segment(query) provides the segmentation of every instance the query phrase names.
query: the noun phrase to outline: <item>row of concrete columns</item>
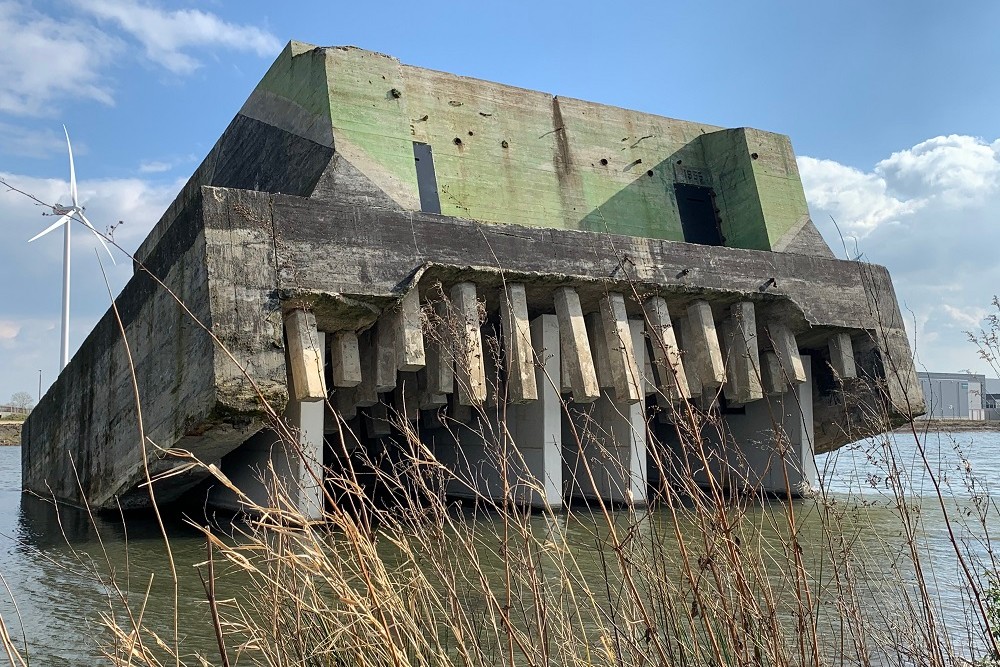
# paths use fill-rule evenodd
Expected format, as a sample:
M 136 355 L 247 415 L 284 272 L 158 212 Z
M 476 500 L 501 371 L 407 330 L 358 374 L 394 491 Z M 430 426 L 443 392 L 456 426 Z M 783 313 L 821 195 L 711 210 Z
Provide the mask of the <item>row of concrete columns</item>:
M 563 286 L 553 292 L 554 309 L 560 328 L 560 387 L 577 403 L 591 403 L 608 390 L 616 402 L 636 403 L 655 388 L 673 400 L 688 399 L 722 389 L 729 403 L 746 404 L 806 380 L 794 335 L 780 319 L 764 322 L 765 344 L 760 345 L 754 303 L 736 302 L 718 328 L 709 302 L 696 299 L 681 313 L 671 313 L 664 298 L 655 295 L 641 304 L 653 361 L 647 368 L 637 363 L 637 351 L 630 339 L 625 296 L 611 292 L 601 299 L 599 312 L 584 315 L 575 289 Z M 332 333 L 330 348 L 333 388 L 354 390 L 340 393 L 356 407 L 368 407 L 378 402 L 377 395 L 397 388 L 400 373 L 419 372 L 424 404 L 444 404 L 440 396 L 457 392 L 460 405 L 481 405 L 489 394 L 476 285 L 466 281 L 450 288 L 449 301 L 434 303 L 432 320 L 426 327 L 416 289 L 408 293 L 395 308 L 383 314 L 371 333 L 341 332 Z M 538 388 L 531 370 L 538 364 L 537 352 L 531 345 L 524 285 L 508 284 L 499 307 L 505 357 L 506 402 L 517 404 L 538 399 Z M 309 348 L 309 341 L 316 341 L 315 320 L 304 310 L 291 310 L 286 318 L 294 399 L 304 401 L 324 400 L 328 394 L 321 368 L 317 366 L 318 351 Z M 841 332 L 830 337 L 831 364 L 838 374 L 847 379 L 856 375 L 850 336 Z
M 662 402 L 714 396 L 720 388 L 730 404 L 746 404 L 783 393 L 807 380 L 794 335 L 780 319 L 758 325 L 753 302 L 736 302 L 718 327 L 710 303 L 698 299 L 673 313 L 663 297 L 653 296 L 640 303 L 642 319 L 629 319 L 624 294 L 611 292 L 601 298 L 598 312 L 583 314 L 578 293 L 571 287 L 558 287 L 553 294 L 554 315 L 542 315 L 529 322 L 525 286 L 513 283 L 505 286 L 499 308 L 505 363 L 502 402 L 508 404 L 505 423 L 517 456 L 499 463 L 495 445 L 466 436 L 450 465 L 456 468 L 476 464 L 481 469 L 461 471 L 488 487 L 498 483 L 526 503 L 554 505 L 569 497 L 599 497 L 613 501 L 636 502 L 645 495 L 646 396 L 656 393 Z M 497 388 L 489 386 L 481 327 L 483 309 L 474 282 L 452 285 L 445 298 L 422 310 L 417 290 L 411 290 L 367 332 L 339 331 L 326 336 L 317 330 L 314 317 L 303 309 L 291 309 L 285 316 L 291 400 L 288 416 L 302 434 L 302 448 L 322 460 L 323 402 L 329 395 L 323 370 L 328 341 L 335 408 L 348 420 L 362 407 L 374 413 L 386 409 L 378 394 L 396 392 L 392 402 L 412 420 L 422 411 L 447 405 L 449 393 L 455 406 L 482 406 Z M 836 334 L 830 339 L 831 365 L 843 378 L 856 375 L 849 334 Z M 574 405 L 565 421 L 562 393 Z M 764 332 L 766 344 L 761 346 L 757 330 Z M 508 486 L 512 475 L 523 482 Z M 479 459 L 469 452 L 481 446 Z

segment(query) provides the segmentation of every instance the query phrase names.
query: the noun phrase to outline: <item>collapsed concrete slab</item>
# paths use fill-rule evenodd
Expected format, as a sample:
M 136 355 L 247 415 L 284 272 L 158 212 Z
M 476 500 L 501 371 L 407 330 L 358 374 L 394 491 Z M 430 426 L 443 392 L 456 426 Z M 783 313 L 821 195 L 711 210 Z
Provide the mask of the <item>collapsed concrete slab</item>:
M 821 452 L 923 412 L 923 402 L 891 281 L 885 268 L 835 259 L 811 223 L 788 138 L 756 130 L 715 128 L 409 67 L 389 57 L 353 48 L 319 48 L 292 42 L 277 61 L 136 254 L 135 275 L 29 418 L 22 437 L 23 482 L 27 491 L 100 508 L 145 506 L 156 500 L 175 501 L 207 477 L 200 462 L 244 467 L 250 441 L 258 461 L 278 439 L 266 435 L 283 417 L 308 438 L 296 479 L 309 487 L 308 514 L 322 511 L 305 473 L 331 461 L 315 431 L 351 433 L 357 446 L 400 432 L 384 416 L 395 406 L 413 420 L 444 405 L 465 424 L 475 410 L 505 405 L 526 417 L 503 438 L 531 454 L 515 465 L 492 451 L 488 488 L 547 505 L 576 494 L 639 503 L 645 483 L 649 388 L 666 404 L 697 399 L 710 408 L 728 382 L 727 404 L 755 404 L 787 387 L 810 399 L 810 425 L 794 419 L 796 447 Z M 621 448 L 620 471 L 603 470 L 601 483 L 573 487 L 566 465 L 597 456 L 586 447 Z M 618 444 L 566 442 L 574 421 L 567 400 L 593 416 L 591 433 L 630 433 Z M 874 405 L 886 419 L 872 426 L 856 417 Z M 555 374 L 543 341 L 559 340 Z M 563 418 L 554 433 L 526 432 L 526 423 L 551 430 Z M 504 471 L 516 469 L 520 484 L 508 484 Z M 573 393 L 558 402 L 565 375 Z M 491 327 L 500 332 L 497 346 L 486 340 Z M 328 404 L 322 415 L 303 404 Z M 633 337 L 637 320 L 645 337 Z

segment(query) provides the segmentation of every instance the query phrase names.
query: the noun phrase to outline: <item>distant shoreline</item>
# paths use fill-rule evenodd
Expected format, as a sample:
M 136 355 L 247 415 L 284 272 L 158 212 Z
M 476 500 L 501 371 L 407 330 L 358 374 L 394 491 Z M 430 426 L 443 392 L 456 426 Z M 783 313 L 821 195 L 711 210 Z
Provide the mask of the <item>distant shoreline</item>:
M 0 423 L 0 446 L 16 446 L 20 445 L 22 422 L 5 421 Z
M 914 426 L 918 432 L 943 432 L 996 431 L 1000 432 L 1000 421 L 958 420 L 932 419 L 934 420 L 915 420 Z M 911 427 L 907 424 L 900 427 L 895 431 L 909 431 Z

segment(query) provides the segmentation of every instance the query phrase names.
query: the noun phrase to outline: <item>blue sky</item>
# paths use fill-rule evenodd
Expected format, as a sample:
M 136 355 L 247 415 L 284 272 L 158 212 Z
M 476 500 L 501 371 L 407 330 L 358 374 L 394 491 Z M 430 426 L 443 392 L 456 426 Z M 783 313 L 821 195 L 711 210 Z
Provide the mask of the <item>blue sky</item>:
M 890 267 L 922 364 L 931 370 L 985 369 L 962 332 L 978 326 L 1000 281 L 995 255 L 1000 243 L 1000 119 L 998 3 L 866 2 L 808 3 L 785 1 L 450 3 L 220 2 L 189 3 L 160 0 L 61 0 L 0 2 L 0 177 L 49 201 L 68 201 L 67 164 L 61 124 L 68 125 L 74 145 L 82 203 L 98 229 L 124 220 L 115 238 L 130 250 L 136 247 L 246 99 L 283 44 L 291 38 L 322 45 L 352 44 L 394 55 L 407 63 L 669 116 L 727 126 L 751 126 L 792 136 L 814 219 L 836 251 L 845 253 L 830 216 L 848 239 L 848 252 Z M 29 246 L 24 242 L 52 220 L 21 196 L 0 191 L 0 287 L 0 402 L 17 390 L 37 392 L 39 369 L 46 388 L 58 370 L 61 239 L 57 233 Z M 109 304 L 90 238 L 75 233 L 72 347 L 76 348 Z M 116 290 L 126 281 L 131 269 L 126 261 L 110 272 Z

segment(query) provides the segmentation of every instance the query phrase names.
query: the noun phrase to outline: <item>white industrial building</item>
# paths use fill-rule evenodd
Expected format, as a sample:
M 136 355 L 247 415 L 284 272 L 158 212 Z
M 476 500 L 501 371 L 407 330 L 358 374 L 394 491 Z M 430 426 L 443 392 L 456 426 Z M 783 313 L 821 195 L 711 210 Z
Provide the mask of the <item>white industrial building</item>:
M 988 383 L 1000 383 L 1000 381 L 987 380 L 985 375 L 968 373 L 946 373 L 918 372 L 926 404 L 925 419 L 987 420 L 986 408 L 996 408 L 995 398 L 991 399 L 987 390 Z M 994 409 L 992 418 L 997 418 Z M 1000 385 L 996 389 L 1000 395 Z

